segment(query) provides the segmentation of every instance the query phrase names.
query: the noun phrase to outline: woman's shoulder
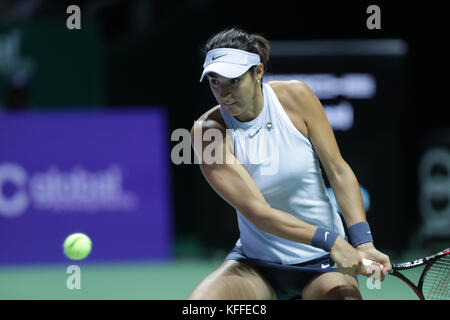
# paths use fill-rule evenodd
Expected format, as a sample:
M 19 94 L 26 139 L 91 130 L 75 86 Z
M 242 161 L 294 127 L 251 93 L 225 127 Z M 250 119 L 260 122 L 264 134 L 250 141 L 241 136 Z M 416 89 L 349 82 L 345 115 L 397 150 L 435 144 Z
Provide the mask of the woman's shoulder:
M 223 119 L 222 115 L 220 111 L 220 105 L 216 105 L 208 110 L 199 117 L 196 121 L 203 121 L 207 123 L 207 122 L 211 121 L 219 124 L 223 126 L 223 127 L 227 127 Z
M 291 100 L 296 100 L 301 99 L 302 95 L 308 94 L 311 92 L 307 84 L 299 80 L 290 80 L 288 81 L 268 81 L 267 83 L 273 90 L 277 96 L 281 100 L 288 100 L 288 102 L 294 102 Z M 297 102 L 299 101 L 294 101 Z
M 292 111 L 290 112 L 295 112 L 298 107 L 299 102 L 297 96 L 298 92 L 304 84 L 303 82 L 296 80 L 290 80 L 288 81 L 268 81 L 267 84 L 271 87 L 278 99 L 281 104 L 287 112 Z
M 295 80 L 289 81 L 270 81 L 266 83 L 272 88 L 280 103 L 286 113 L 291 121 L 294 125 L 304 136 L 308 138 L 308 132 L 304 116 L 304 111 L 303 106 L 306 102 L 305 95 L 309 94 L 309 89 L 305 83 L 301 81 Z

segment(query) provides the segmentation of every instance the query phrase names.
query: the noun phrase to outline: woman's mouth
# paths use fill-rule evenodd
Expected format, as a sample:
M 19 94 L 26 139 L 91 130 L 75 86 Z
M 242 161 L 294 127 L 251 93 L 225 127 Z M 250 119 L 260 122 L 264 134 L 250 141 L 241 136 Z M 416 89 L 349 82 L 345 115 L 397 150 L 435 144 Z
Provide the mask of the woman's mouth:
M 235 104 L 237 102 L 223 102 L 223 104 L 228 106 L 231 105 Z

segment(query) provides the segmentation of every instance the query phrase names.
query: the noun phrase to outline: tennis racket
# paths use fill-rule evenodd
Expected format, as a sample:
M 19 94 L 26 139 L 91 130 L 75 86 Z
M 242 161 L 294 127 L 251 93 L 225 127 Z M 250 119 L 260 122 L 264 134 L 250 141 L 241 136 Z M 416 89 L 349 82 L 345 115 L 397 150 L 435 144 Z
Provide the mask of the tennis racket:
M 416 260 L 397 264 L 392 264 L 392 269 L 389 273 L 406 283 L 416 294 L 421 300 L 450 300 L 450 247 L 433 255 Z M 421 266 L 425 266 L 418 282 L 417 287 L 415 284 L 399 271 L 418 267 Z M 369 266 L 374 262 L 367 259 L 363 259 L 364 266 Z

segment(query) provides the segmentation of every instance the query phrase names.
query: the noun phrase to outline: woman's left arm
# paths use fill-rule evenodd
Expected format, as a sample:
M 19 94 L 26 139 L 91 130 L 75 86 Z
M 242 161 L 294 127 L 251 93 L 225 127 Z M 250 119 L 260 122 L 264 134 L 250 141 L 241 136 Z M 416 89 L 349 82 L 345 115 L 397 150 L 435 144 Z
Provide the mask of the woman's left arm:
M 307 130 L 308 138 L 311 142 L 321 162 L 329 181 L 330 185 L 333 190 L 337 203 L 344 217 L 347 227 L 350 227 L 358 223 L 367 221 L 358 181 L 352 169 L 342 157 L 335 137 L 322 105 L 319 100 L 309 88 L 307 85 L 299 81 L 292 81 L 289 85 L 289 93 L 305 122 Z M 382 263 L 386 266 L 383 270 L 383 275 L 390 270 L 390 262 L 388 256 L 383 254 L 375 249 L 372 242 L 359 245 L 356 249 L 361 253 L 364 258 L 371 258 Z

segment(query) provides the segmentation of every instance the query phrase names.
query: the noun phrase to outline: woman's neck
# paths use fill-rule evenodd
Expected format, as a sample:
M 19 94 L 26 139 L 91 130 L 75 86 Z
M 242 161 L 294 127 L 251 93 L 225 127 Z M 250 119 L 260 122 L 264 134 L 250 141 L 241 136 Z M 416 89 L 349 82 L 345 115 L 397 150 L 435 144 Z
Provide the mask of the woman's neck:
M 246 122 L 250 121 L 254 119 L 259 115 L 263 108 L 264 104 L 264 99 L 261 87 L 262 86 L 258 85 L 255 91 L 255 94 L 250 104 L 248 109 L 242 113 L 234 117 L 241 122 Z

